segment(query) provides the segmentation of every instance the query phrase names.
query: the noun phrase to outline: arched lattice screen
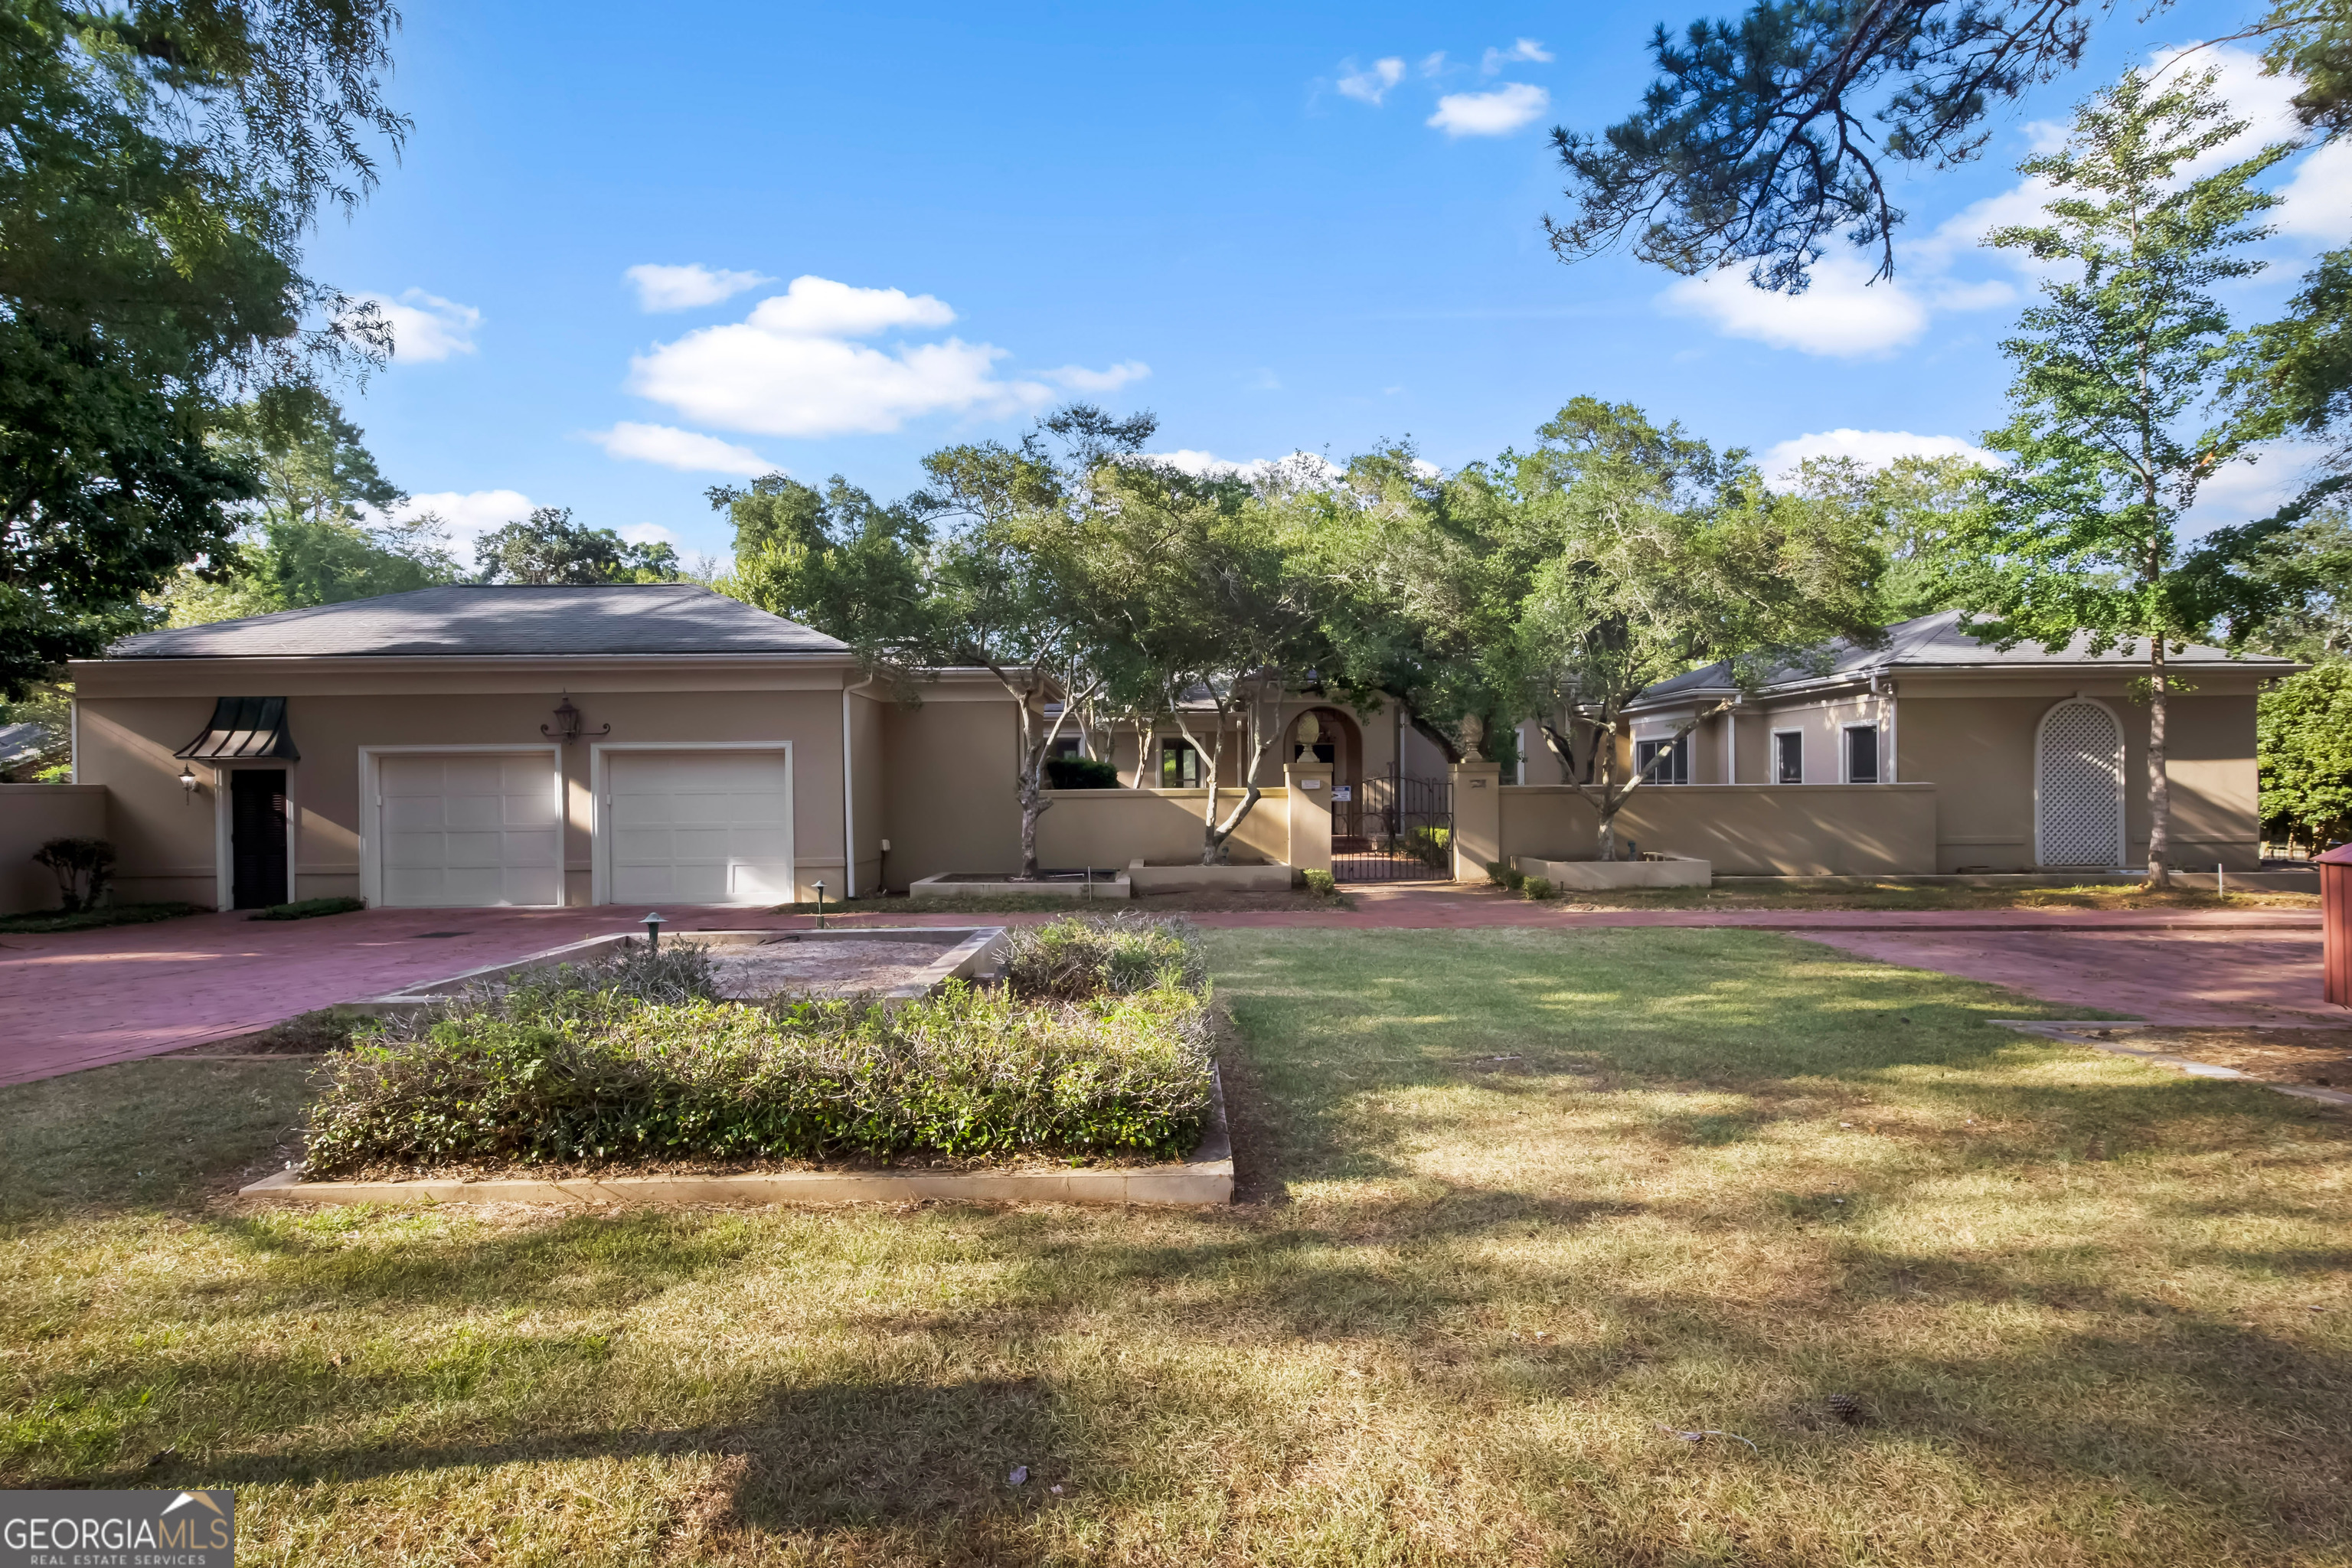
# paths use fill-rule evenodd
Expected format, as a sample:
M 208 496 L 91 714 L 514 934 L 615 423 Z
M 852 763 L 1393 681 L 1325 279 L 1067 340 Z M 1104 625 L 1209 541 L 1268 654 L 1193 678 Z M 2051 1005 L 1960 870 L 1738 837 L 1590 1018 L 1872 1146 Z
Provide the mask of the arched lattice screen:
M 2038 764 L 2038 836 L 2040 861 L 2046 865 L 2120 867 L 2125 859 L 2120 839 L 2124 750 L 2118 726 L 2111 713 L 2093 703 L 2076 701 L 2062 705 L 2050 713 L 2041 728 Z

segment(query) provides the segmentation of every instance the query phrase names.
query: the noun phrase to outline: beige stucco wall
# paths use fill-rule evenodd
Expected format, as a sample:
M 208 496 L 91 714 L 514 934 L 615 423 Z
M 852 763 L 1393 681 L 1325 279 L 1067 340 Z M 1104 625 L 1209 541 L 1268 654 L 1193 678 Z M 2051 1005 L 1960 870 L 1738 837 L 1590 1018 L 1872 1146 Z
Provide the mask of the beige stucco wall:
M 1615 819 L 1621 854 L 1630 838 L 1642 851 L 1669 853 L 1709 860 L 1718 873 L 1755 875 L 1894 875 L 1916 873 L 1933 862 L 1940 792 L 1931 784 L 1895 785 L 1725 785 L 1641 786 Z M 1596 816 L 1591 805 L 1570 785 L 1502 788 L 1499 805 L 1502 857 L 1590 858 L 1596 843 Z
M 1039 822 L 1040 865 L 1050 868 L 1124 868 L 1132 859 L 1187 863 L 1199 860 L 1203 844 L 1207 790 L 1110 790 L 1049 791 L 1052 805 Z M 1234 833 L 1234 860 L 1286 864 L 1289 851 L 1288 789 L 1279 785 L 1265 790 Z M 1240 790 L 1221 791 L 1216 809 L 1220 821 L 1243 801 Z
M 1899 700 L 1896 722 L 1904 777 L 1943 784 L 1937 869 L 1948 872 L 1966 867 L 2002 871 L 2025 869 L 2035 863 L 2034 749 L 2040 721 L 2050 709 L 2077 693 L 2103 702 L 2120 721 L 2126 745 L 2125 801 L 2130 864 L 2145 865 L 2150 817 L 2147 796 L 2148 715 L 2145 703 L 2133 703 L 2122 681 L 2000 687 L 1986 683 L 1906 684 Z M 2253 690 L 2215 689 L 2223 682 L 2209 678 L 2200 692 L 2170 700 L 2168 775 L 2171 793 L 2173 865 L 2182 868 L 2252 870 L 2260 863 Z
M 1020 865 L 1019 751 L 1017 718 L 1011 698 L 999 688 L 970 684 L 926 691 L 919 706 L 889 702 L 881 712 L 884 813 L 891 845 L 883 877 L 889 889 L 903 889 L 913 881 L 939 874 L 1015 872 Z
M 0 784 L 0 911 L 17 912 L 58 908 L 59 892 L 52 872 L 29 858 L 46 841 L 60 837 L 110 837 L 108 790 L 97 784 Z M 117 893 L 119 901 L 132 901 L 129 896 Z
M 115 661 L 75 665 L 79 718 L 78 780 L 111 790 L 110 831 L 123 865 L 120 897 L 216 902 L 215 853 L 220 768 L 194 764 L 205 787 L 190 799 L 176 781 L 182 765 L 171 752 L 204 730 L 218 695 L 285 695 L 289 728 L 302 758 L 288 765 L 289 808 L 295 819 L 294 898 L 361 894 L 360 749 L 363 746 L 510 745 L 521 749 L 548 746 L 539 730 L 565 692 L 583 714 L 583 739 L 560 752 L 566 805 L 565 877 L 567 902 L 587 904 L 592 891 L 593 802 L 590 793 L 592 747 L 606 742 L 789 742 L 792 747 L 794 875 L 804 898 L 816 879 L 841 886 L 843 845 L 842 667 L 655 665 L 652 661 L 452 661 L 374 660 Z
M 856 845 L 854 887 L 856 896 L 871 896 L 881 889 L 883 875 L 882 840 L 889 837 L 884 734 L 887 699 L 874 695 L 875 683 L 862 683 L 846 697 L 853 769 L 852 815 Z

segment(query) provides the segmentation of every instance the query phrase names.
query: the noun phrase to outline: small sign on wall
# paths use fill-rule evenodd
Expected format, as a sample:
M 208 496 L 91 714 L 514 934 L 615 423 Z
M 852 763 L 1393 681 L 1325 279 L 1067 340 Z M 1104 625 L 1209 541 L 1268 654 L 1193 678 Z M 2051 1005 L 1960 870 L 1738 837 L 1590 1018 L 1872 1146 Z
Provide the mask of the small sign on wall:
M 1307 778 L 1301 781 L 1302 788 L 1310 791 L 1320 789 L 1322 784 L 1321 780 L 1315 778 Z
M 1352 786 L 1345 784 L 1334 784 L 1331 799 L 1336 803 L 1352 802 Z

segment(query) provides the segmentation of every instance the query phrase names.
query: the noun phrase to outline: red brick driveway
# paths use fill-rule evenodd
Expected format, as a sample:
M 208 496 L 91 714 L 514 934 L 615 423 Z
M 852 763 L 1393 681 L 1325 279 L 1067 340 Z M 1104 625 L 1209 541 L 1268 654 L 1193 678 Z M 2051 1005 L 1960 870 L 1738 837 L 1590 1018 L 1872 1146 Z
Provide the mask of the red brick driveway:
M 635 907 L 557 910 L 373 910 L 304 921 L 263 923 L 235 915 L 205 915 L 147 925 L 50 936 L 0 936 L 0 1083 L 20 1082 L 158 1054 L 253 1031 L 297 1014 L 515 958 L 600 932 L 637 929 Z M 2297 912 L 1958 911 L 1795 913 L 1570 911 L 1503 898 L 1488 890 L 1423 886 L 1357 889 L 1354 910 L 1295 910 L 1198 915 L 1204 926 L 1456 929 L 1481 927 L 1727 926 L 1786 931 L 1875 959 L 1995 981 L 2047 999 L 2178 1023 L 2334 1022 L 2343 1016 L 2320 1001 L 2317 916 Z M 664 910 L 672 929 L 801 929 L 810 918 L 692 908 Z M 1009 923 L 1044 916 L 896 916 L 895 923 Z

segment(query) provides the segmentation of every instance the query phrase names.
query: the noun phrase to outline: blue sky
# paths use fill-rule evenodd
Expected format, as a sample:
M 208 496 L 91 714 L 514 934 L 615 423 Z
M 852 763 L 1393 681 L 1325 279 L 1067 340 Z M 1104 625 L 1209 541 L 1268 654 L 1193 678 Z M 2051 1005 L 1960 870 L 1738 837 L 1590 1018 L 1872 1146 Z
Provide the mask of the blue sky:
M 1160 416 L 1160 449 L 1246 462 L 1304 448 L 1339 458 L 1402 437 L 1447 468 L 1519 444 L 1570 395 L 1632 401 L 1716 441 L 1787 457 L 1838 446 L 1872 458 L 1919 441 L 1967 441 L 2000 420 L 2007 372 L 1997 348 L 2028 295 L 2028 275 L 1972 242 L 1988 220 L 2031 215 L 2012 165 L 2090 88 L 2155 49 L 2229 30 L 2245 6 L 2185 5 L 2142 26 L 2111 12 L 2084 70 L 2045 88 L 2000 127 L 1985 162 L 1904 189 L 1912 217 L 1896 286 L 1861 287 L 1858 268 L 1833 259 L 1804 300 L 1759 297 L 1736 273 L 1688 283 L 1617 256 L 1565 267 L 1546 247 L 1538 219 L 1564 208 L 1547 128 L 1597 130 L 1628 112 L 1647 79 L 1646 33 L 1697 13 L 1660 7 L 1439 5 L 1130 8 L 708 5 L 680 14 L 603 4 L 485 6 L 412 0 L 393 90 L 415 135 L 355 219 L 327 218 L 310 253 L 317 277 L 387 302 L 401 339 L 394 362 L 346 398 L 387 474 L 467 533 L 541 505 L 570 505 L 580 521 L 723 553 L 729 531 L 702 492 L 768 464 L 814 481 L 837 471 L 884 495 L 913 488 L 921 453 L 955 440 L 1015 437 L 1045 402 L 1076 395 Z M 2231 296 L 2248 321 L 2276 311 L 2309 254 L 2352 233 L 2352 146 L 2301 156 L 2276 178 L 2291 193 L 2273 273 Z M 2291 479 L 2276 459 L 2218 483 L 2205 521 L 2243 514 Z M 2287 92 L 2233 59 L 2233 100 L 2268 127 Z

